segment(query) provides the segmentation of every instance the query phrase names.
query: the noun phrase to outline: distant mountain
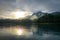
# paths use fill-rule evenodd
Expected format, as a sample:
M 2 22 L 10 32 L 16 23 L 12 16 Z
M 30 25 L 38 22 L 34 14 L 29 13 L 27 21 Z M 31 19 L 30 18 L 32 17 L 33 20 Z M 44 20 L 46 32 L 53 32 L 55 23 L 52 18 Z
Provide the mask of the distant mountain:
M 60 23 L 60 12 L 55 12 L 50 14 L 48 13 L 43 13 L 44 15 L 39 18 L 38 17 L 38 22 L 43 23 Z M 42 14 L 42 13 L 41 12 L 41 14 Z
M 40 11 L 33 13 L 32 16 L 31 16 L 28 18 L 35 20 L 33 19 L 37 19 L 43 16 L 45 13 L 44 13 Z
M 60 32 L 60 12 L 54 12 L 50 14 L 48 13 L 46 13 L 41 17 L 37 19 L 36 24 L 38 26 L 38 30 L 47 31 L 45 32 L 49 31 L 52 32 Z M 38 31 L 38 32 L 39 32 L 40 31 Z
M 34 15 L 36 15 L 38 18 L 44 15 L 46 13 L 44 13 L 40 11 L 33 13 L 32 17 Z

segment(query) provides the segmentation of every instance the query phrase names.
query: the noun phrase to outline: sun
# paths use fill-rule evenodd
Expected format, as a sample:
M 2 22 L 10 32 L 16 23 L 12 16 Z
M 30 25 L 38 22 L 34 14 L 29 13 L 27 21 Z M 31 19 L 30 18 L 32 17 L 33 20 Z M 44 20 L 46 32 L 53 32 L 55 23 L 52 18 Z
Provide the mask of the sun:
M 23 18 L 27 16 L 25 15 L 26 13 L 22 11 L 16 11 L 15 13 L 15 17 L 18 18 Z
M 29 11 L 27 11 L 15 10 L 16 11 L 12 11 L 11 14 L 11 18 L 16 19 L 25 19 L 32 15 L 33 13 Z

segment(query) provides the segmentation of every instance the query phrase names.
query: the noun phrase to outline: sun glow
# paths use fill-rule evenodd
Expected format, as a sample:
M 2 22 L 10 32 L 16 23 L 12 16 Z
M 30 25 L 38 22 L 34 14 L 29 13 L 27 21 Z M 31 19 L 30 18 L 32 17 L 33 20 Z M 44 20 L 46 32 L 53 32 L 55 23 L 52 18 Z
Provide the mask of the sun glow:
M 15 11 L 15 17 L 18 18 L 23 18 L 27 16 L 25 15 L 26 13 L 21 11 L 17 11 L 16 13 Z
M 23 19 L 28 18 L 26 17 L 31 15 L 31 13 L 30 12 L 24 11 L 16 11 L 15 13 L 14 11 L 15 18 L 17 19 L 21 18 L 19 19 Z
M 32 12 L 26 11 L 17 10 L 15 11 L 14 11 L 10 14 L 12 14 L 12 18 L 17 19 L 23 19 L 27 18 L 29 18 L 27 17 L 32 15 Z
M 23 35 L 23 30 L 22 29 L 18 29 L 17 32 L 18 35 Z

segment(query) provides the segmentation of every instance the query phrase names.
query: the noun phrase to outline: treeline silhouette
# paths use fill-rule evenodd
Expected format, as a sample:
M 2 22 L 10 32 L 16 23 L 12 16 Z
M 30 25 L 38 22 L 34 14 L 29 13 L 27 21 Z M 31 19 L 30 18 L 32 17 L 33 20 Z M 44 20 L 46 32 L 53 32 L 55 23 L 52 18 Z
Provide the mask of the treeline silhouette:
M 19 20 L 11 19 L 0 19 L 0 27 L 4 26 L 8 27 L 9 26 L 16 26 L 17 25 L 28 26 L 32 25 L 32 21 L 28 19 L 23 20 Z

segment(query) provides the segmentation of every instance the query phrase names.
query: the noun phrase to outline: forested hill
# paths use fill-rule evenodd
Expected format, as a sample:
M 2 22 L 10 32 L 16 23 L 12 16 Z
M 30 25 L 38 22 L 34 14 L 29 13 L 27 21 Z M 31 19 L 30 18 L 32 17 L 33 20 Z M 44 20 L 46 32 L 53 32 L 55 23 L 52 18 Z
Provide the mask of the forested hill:
M 42 23 L 60 23 L 60 12 L 54 12 L 52 13 L 48 14 L 50 13 L 45 13 L 44 16 L 40 17 L 37 21 L 37 22 Z

